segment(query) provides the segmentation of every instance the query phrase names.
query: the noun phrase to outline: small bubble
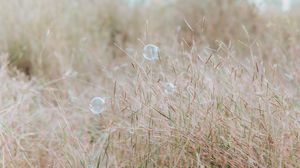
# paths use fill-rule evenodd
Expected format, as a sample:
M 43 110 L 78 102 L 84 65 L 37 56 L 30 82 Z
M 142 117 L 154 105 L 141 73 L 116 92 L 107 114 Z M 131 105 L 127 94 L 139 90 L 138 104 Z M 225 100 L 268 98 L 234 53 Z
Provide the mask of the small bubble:
M 89 108 L 91 112 L 95 114 L 99 114 L 103 112 L 105 109 L 105 99 L 100 97 L 94 97 L 91 101 L 89 105 Z
M 173 94 L 176 90 L 176 86 L 172 83 L 166 83 L 164 87 L 164 92 L 167 94 Z
M 145 59 L 149 60 L 150 61 L 158 60 L 158 54 L 159 48 L 156 46 L 152 44 L 149 44 L 145 46 L 144 49 L 143 55 Z

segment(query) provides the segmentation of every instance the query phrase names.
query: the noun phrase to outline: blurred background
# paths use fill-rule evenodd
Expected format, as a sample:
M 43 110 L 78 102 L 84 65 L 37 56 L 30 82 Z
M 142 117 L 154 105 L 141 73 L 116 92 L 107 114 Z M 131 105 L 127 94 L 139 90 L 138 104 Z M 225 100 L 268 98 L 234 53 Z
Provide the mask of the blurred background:
M 283 11 L 287 11 L 291 9 L 291 8 L 295 8 L 295 6 L 298 6 L 300 2 L 297 0 L 248 0 L 249 2 L 254 4 L 261 9 L 264 10 L 264 8 L 268 7 L 269 8 L 276 8 Z M 160 3 L 169 4 L 175 1 L 173 0 L 135 0 L 125 0 L 128 4 L 132 6 L 135 5 L 148 4 L 149 6 L 149 3 Z M 238 2 L 243 1 L 243 0 L 235 0 Z M 205 0 L 203 0 L 204 3 Z M 244 0 L 245 1 L 247 0 Z
M 300 33 L 300 0 L 0 0 L 0 167 L 69 167 L 74 168 L 125 167 L 224 167 L 228 168 L 243 167 L 299 167 L 300 163 Z M 103 109 L 101 114 L 93 114 L 89 109 L 90 101 L 95 97 L 102 97 Z M 159 59 L 152 61 L 144 58 L 144 48 L 148 43 L 155 45 Z M 172 86 L 173 94 L 165 94 L 165 86 Z

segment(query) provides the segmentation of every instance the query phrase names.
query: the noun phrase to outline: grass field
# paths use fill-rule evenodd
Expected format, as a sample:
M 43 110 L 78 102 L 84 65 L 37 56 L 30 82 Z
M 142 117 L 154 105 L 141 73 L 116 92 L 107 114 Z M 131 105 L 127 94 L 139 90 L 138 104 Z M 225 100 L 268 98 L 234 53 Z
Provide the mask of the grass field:
M 295 9 L 284 13 L 272 9 L 264 13 L 243 1 L 238 3 L 234 0 L 178 0 L 166 5 L 162 2 L 148 5 L 129 6 L 125 2 L 106 0 L 8 0 L 0 0 L 0 168 L 53 167 L 87 168 L 108 167 L 220 167 L 232 168 L 237 167 L 283 168 L 300 167 L 300 25 L 299 21 L 300 13 Z M 90 99 L 97 96 L 105 98 L 105 111 L 98 115 L 92 113 L 89 108 Z M 148 44 L 155 44 L 159 49 L 159 59 L 154 61 L 143 59 L 143 47 Z M 176 88 L 173 94 L 165 93 L 166 83 L 172 83 Z

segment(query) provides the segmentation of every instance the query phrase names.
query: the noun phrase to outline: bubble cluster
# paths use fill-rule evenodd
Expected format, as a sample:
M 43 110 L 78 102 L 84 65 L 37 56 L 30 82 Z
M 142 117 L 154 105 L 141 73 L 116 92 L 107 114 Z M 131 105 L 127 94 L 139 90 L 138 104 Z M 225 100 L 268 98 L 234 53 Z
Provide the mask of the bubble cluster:
M 89 107 L 90 111 L 95 114 L 99 114 L 103 112 L 105 109 L 105 99 L 101 97 L 94 97 L 90 102 Z
M 164 92 L 167 94 L 173 94 L 176 90 L 176 86 L 172 83 L 168 82 L 170 83 L 166 83 L 164 86 Z
M 158 60 L 158 55 L 159 49 L 156 45 L 150 44 L 149 44 L 145 46 L 144 49 L 143 54 L 144 58 L 150 61 L 153 61 Z

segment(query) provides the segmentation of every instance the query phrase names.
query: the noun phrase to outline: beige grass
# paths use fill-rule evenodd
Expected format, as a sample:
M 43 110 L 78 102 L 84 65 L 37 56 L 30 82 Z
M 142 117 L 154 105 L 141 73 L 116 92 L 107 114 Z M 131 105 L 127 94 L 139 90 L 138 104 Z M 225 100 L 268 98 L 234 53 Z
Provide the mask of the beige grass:
M 206 1 L 193 0 L 177 1 L 168 6 L 162 5 L 131 7 L 117 1 L 103 0 L 88 1 L 84 0 L 28 0 L 24 1 L 12 0 L 8 1 L 0 0 L 0 135 L 0 167 L 150 167 L 300 167 L 300 56 L 299 16 L 296 10 L 285 14 L 271 11 L 264 15 L 244 2 L 237 4 L 232 0 L 222 0 Z M 100 115 L 94 115 L 88 109 L 89 100 L 95 96 L 107 97 L 107 110 Z M 156 62 L 145 61 L 142 56 L 143 46 L 149 43 L 156 44 L 160 49 L 160 60 Z M 166 81 L 176 84 L 177 90 L 174 95 L 164 95 L 163 86 Z

